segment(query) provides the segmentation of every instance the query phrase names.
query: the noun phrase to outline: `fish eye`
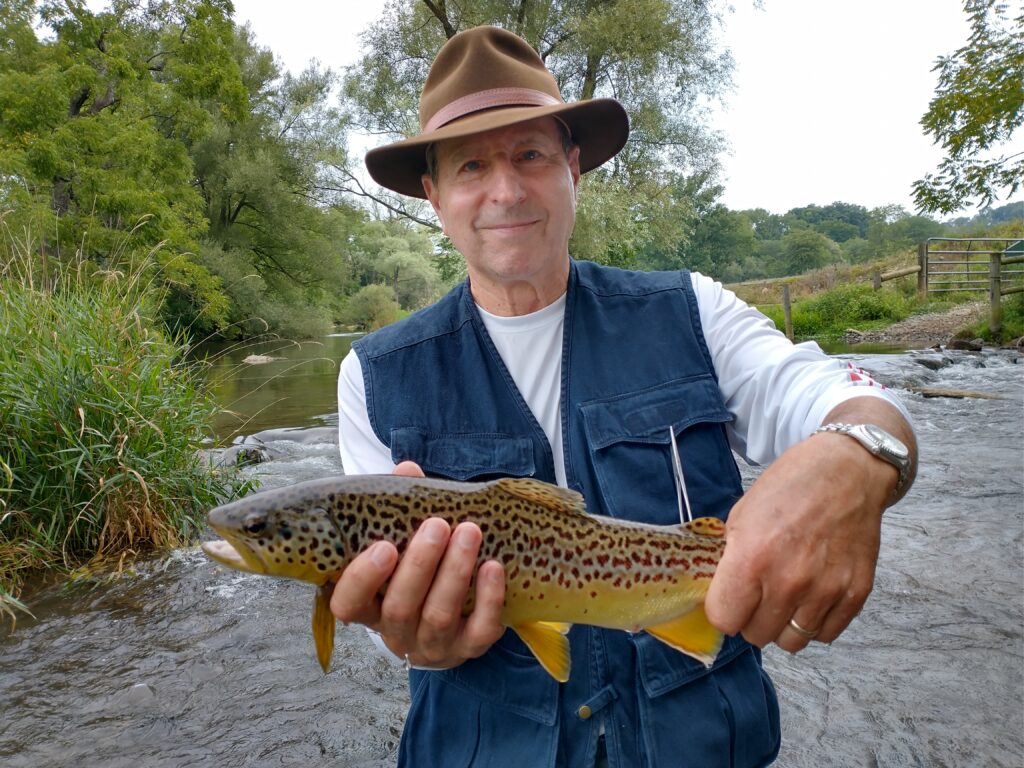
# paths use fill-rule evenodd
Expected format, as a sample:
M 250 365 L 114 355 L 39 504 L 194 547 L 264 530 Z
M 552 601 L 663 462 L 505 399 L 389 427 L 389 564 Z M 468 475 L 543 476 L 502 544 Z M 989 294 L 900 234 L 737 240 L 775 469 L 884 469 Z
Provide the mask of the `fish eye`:
M 266 518 L 261 514 L 252 514 L 247 517 L 243 524 L 243 528 L 247 533 L 255 535 L 263 532 L 266 528 Z

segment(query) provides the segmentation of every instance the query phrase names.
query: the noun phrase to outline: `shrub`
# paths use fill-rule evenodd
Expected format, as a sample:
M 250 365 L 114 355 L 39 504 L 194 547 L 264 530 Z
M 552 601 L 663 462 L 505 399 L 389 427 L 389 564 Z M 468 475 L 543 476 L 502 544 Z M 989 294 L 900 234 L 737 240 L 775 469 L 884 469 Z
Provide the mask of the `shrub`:
M 197 452 L 216 407 L 201 386 L 201 370 L 184 362 L 185 347 L 157 330 L 161 301 L 152 260 L 139 260 L 146 265 L 126 272 L 88 272 L 72 265 L 35 267 L 39 254 L 29 237 L 18 241 L 6 230 L 0 240 L 0 610 L 9 605 L 28 571 L 36 569 L 66 570 L 96 559 L 138 554 L 149 549 L 178 546 L 203 529 L 205 510 L 232 494 L 232 477 L 215 473 Z
M 792 315 L 794 335 L 801 338 L 825 338 L 839 336 L 847 329 L 896 322 L 905 318 L 912 312 L 913 300 L 896 289 L 885 289 L 875 292 L 871 285 L 860 283 L 848 283 L 837 287 L 813 298 L 796 302 L 792 306 Z M 781 329 L 785 327 L 781 305 L 769 305 L 759 308 Z
M 363 287 L 349 298 L 343 317 L 343 322 L 362 330 L 375 330 L 398 320 L 401 316 L 400 308 L 395 299 L 394 291 L 387 286 L 374 284 Z

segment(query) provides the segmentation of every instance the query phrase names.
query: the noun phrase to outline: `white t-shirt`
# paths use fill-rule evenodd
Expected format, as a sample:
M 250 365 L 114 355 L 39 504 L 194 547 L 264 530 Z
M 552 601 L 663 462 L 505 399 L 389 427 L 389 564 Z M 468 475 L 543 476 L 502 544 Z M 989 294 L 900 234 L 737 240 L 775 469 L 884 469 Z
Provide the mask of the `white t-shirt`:
M 815 342 L 792 344 L 770 321 L 717 282 L 698 273 L 690 273 L 703 330 L 726 406 L 735 418 L 727 430 L 732 448 L 748 462 L 765 465 L 813 432 L 832 409 L 848 399 L 865 395 L 887 399 L 908 418 L 907 411 L 897 397 L 862 371 L 824 354 Z M 557 302 L 525 316 L 507 317 L 494 316 L 478 307 L 482 319 L 505 365 L 551 445 L 558 484 L 566 485 L 560 418 L 561 365 L 565 294 Z M 349 474 L 388 473 L 394 468 L 390 450 L 375 435 L 367 414 L 361 364 L 353 351 L 342 362 L 339 378 L 339 442 L 344 471 Z

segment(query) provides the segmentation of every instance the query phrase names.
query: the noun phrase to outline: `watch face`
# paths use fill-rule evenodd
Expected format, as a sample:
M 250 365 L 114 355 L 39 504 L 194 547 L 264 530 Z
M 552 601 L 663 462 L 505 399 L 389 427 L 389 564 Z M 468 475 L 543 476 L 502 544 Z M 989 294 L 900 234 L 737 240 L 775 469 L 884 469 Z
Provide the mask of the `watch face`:
M 886 452 L 899 457 L 908 457 L 908 449 L 902 442 L 894 437 L 884 430 L 872 424 L 864 425 L 864 430 L 870 434 L 872 438 L 878 441 L 880 448 Z

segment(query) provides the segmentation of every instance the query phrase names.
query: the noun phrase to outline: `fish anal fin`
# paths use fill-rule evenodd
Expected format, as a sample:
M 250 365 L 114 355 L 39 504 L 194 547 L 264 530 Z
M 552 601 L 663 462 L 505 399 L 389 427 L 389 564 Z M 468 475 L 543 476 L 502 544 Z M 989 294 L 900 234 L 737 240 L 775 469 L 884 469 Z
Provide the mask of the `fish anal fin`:
M 334 586 L 333 582 L 327 582 L 319 587 L 314 598 L 314 607 L 312 619 L 312 628 L 317 658 L 324 672 L 328 672 L 333 651 L 336 619 L 330 610 L 329 605 Z
M 571 662 L 569 642 L 562 631 L 562 626 L 567 629 L 568 625 L 543 622 L 527 622 L 513 627 L 520 638 L 529 648 L 545 670 L 558 681 L 564 683 L 569 679 Z
M 710 668 L 722 646 L 723 638 L 722 634 L 710 624 L 705 614 L 703 605 L 699 605 L 691 611 L 670 621 L 644 628 L 647 632 L 668 645 L 700 661 Z
M 725 523 L 721 519 L 713 517 L 701 517 L 682 524 L 683 528 L 695 534 L 717 538 L 724 538 L 725 534 Z
M 582 495 L 575 491 L 546 483 L 532 478 L 503 478 L 496 481 L 498 487 L 511 495 L 552 509 L 556 509 L 568 512 L 585 513 L 585 503 Z

